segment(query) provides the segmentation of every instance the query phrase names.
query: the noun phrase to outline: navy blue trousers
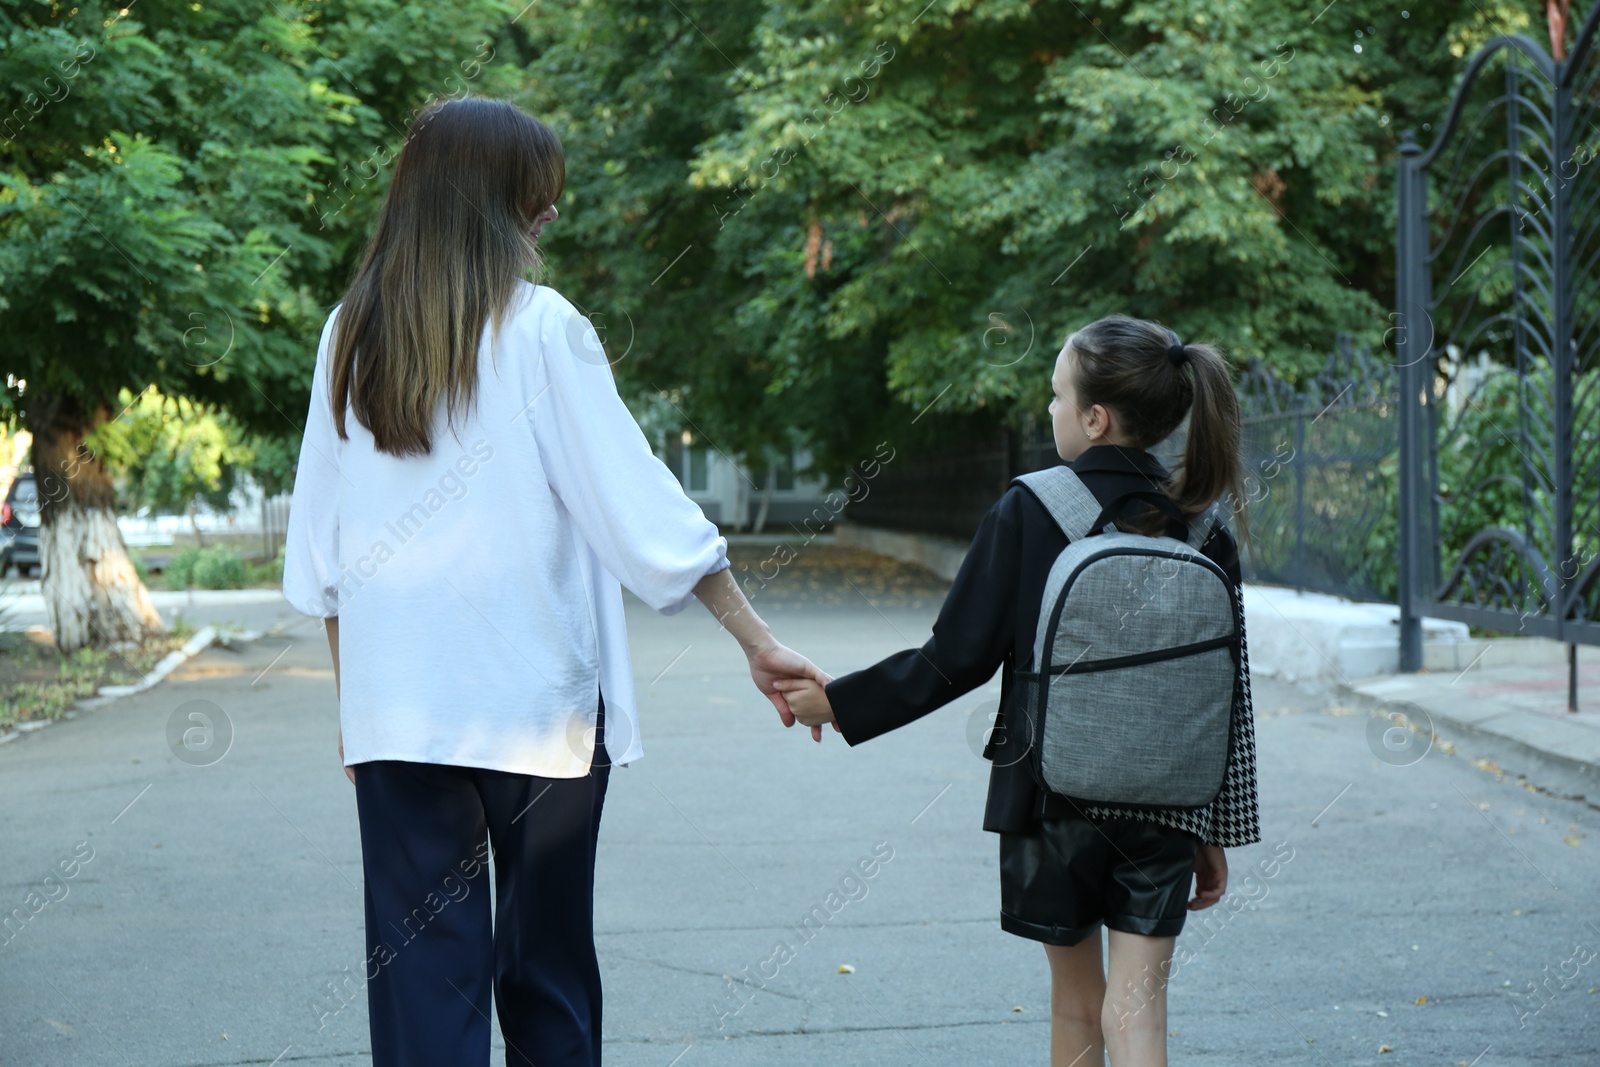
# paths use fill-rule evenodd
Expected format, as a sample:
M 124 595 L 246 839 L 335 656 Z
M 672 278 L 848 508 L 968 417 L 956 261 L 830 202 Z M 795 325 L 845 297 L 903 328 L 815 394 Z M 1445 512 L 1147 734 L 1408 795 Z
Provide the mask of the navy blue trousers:
M 609 773 L 603 742 L 603 705 L 600 701 L 592 771 L 579 779 L 554 779 L 485 769 L 399 761 L 371 761 L 354 765 L 364 868 L 369 1016 L 373 1067 L 487 1067 L 490 1058 L 491 994 L 506 1044 L 506 1067 L 598 1067 L 601 1061 L 601 985 L 593 938 L 593 886 L 596 840 Z M 492 855 L 495 902 L 492 926 L 488 876 Z

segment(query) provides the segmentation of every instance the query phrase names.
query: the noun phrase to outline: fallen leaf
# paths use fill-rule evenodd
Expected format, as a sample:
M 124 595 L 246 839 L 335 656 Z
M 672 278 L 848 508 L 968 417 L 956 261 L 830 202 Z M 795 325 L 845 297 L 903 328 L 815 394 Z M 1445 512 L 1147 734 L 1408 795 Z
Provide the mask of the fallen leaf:
M 840 964 L 838 968 L 838 973 L 845 974 L 852 974 L 856 973 L 856 969 L 853 965 L 847 964 Z
M 1419 996 L 1416 1000 L 1416 1004 L 1425 1004 L 1429 1002 L 1429 998 L 1425 996 Z
M 1380 1053 L 1389 1053 L 1393 1051 L 1392 1046 L 1385 1044 L 1381 1045 L 1378 1051 Z
M 1576 835 L 1568 835 L 1563 838 L 1564 842 L 1573 847 L 1581 847 L 1581 838 Z

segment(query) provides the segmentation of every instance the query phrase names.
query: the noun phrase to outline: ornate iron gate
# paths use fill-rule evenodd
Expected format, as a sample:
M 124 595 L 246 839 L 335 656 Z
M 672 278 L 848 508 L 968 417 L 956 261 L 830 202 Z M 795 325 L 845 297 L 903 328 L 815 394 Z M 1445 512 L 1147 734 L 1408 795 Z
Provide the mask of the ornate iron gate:
M 1600 465 L 1597 461 L 1600 369 L 1600 130 L 1600 66 L 1594 47 L 1600 7 L 1585 22 L 1569 58 L 1555 61 L 1535 42 L 1523 36 L 1497 37 L 1472 59 L 1434 143 L 1424 151 L 1407 133 L 1398 168 L 1396 349 L 1400 379 L 1400 549 L 1401 669 L 1421 668 L 1421 616 L 1444 617 L 1492 630 L 1588 644 L 1600 643 L 1596 574 L 1600 534 Z M 1576 707 L 1575 647 L 1569 650 L 1569 707 Z

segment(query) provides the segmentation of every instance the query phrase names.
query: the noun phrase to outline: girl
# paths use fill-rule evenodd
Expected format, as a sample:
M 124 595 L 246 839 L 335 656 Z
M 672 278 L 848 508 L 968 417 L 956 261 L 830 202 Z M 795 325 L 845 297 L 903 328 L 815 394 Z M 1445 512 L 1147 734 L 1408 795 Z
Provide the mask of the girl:
M 1183 927 L 1191 876 L 1196 889 L 1187 911 L 1213 906 L 1227 888 L 1225 849 L 1259 841 L 1247 655 L 1241 657 L 1226 781 L 1215 801 L 1203 809 L 1137 810 L 1077 805 L 1036 785 L 1030 762 L 1027 711 L 1012 706 L 1012 671 L 1029 668 L 1046 576 L 1068 539 L 1030 489 L 1015 484 L 987 514 L 973 540 L 926 644 L 829 682 L 801 678 L 778 682 L 799 722 L 813 726 L 831 722 L 851 746 L 907 724 L 983 684 L 1003 667 L 1000 707 L 986 752 L 993 768 L 983 828 L 1000 834 L 1001 928 L 1044 943 L 1052 978 L 1052 1067 L 1089 1067 L 1109 1052 L 1112 1067 L 1164 1067 L 1166 1060 L 1166 986 L 1176 936 Z M 1069 336 L 1055 363 L 1050 411 L 1057 450 L 1103 506 L 1132 491 L 1159 489 L 1192 521 L 1221 498 L 1233 501 L 1243 530 L 1239 414 L 1229 369 L 1220 353 L 1206 345 L 1183 345 L 1166 327 L 1115 315 L 1095 322 Z M 1230 578 L 1242 636 L 1242 588 L 1236 542 L 1219 523 L 1200 548 Z M 1151 504 L 1134 501 L 1122 512 L 1121 528 L 1182 538 L 1187 531 Z M 1173 433 L 1187 414 L 1190 426 L 1180 475 L 1172 477 L 1148 450 Z M 1107 927 L 1109 980 L 1102 966 L 1101 925 Z
M 772 683 L 778 672 L 829 679 L 773 638 L 727 570 L 726 542 L 658 459 L 622 401 L 592 327 L 560 294 L 534 282 L 540 229 L 555 220 L 566 170 L 556 134 L 509 103 L 467 97 L 428 107 L 412 124 L 360 269 L 323 327 L 291 507 L 283 591 L 297 611 L 326 620 L 341 720 L 340 755 L 355 788 L 363 861 L 372 1063 L 378 1067 L 488 1067 L 491 988 L 511 1066 L 593 1067 L 601 1062 L 601 987 L 593 937 L 595 843 L 610 766 L 641 756 L 620 581 L 654 609 L 672 615 L 698 597 L 740 642 L 757 685 L 793 725 Z M 492 858 L 495 896 L 491 917 L 487 859 Z

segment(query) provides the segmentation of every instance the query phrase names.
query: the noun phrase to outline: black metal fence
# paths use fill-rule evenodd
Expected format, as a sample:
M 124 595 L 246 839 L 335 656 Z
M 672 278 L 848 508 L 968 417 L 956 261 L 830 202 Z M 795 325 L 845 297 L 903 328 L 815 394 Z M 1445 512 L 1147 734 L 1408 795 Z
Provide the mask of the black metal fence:
M 990 506 L 1004 494 L 1014 470 L 1008 433 L 1001 429 L 984 436 L 965 436 L 960 446 L 912 457 L 898 457 L 872 480 L 869 493 L 845 507 L 844 517 L 866 525 L 970 540 Z
M 1470 62 L 1433 144 L 1425 150 L 1407 135 L 1398 164 L 1397 295 L 1401 381 L 1400 530 L 1401 667 L 1413 671 L 1421 666 L 1421 619 L 1424 615 L 1462 621 L 1491 630 L 1600 645 L 1600 436 L 1600 180 L 1596 180 L 1596 120 L 1600 115 L 1599 7 L 1594 8 L 1566 59 L 1553 60 L 1540 43 L 1523 36 L 1496 37 Z M 1575 709 L 1576 659 L 1572 656 L 1568 706 Z
M 1294 384 L 1281 380 L 1259 365 L 1250 367 L 1240 382 L 1245 492 L 1253 545 L 1245 557 L 1245 573 L 1252 580 L 1366 600 L 1394 600 L 1396 575 L 1395 539 L 1397 420 L 1396 376 L 1391 364 L 1342 337 L 1318 374 Z

